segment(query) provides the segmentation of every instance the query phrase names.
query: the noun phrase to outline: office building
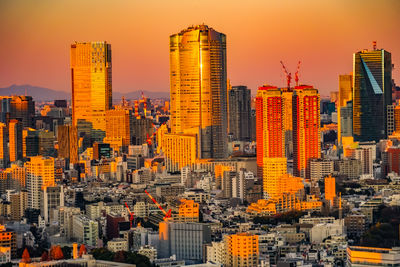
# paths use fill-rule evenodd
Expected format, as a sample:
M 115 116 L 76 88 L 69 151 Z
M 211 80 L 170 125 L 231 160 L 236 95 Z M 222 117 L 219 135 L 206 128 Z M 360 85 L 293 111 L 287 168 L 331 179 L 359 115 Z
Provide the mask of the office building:
M 40 130 L 38 135 L 39 139 L 39 155 L 44 156 L 55 156 L 56 151 L 55 150 L 55 142 L 56 138 L 55 137 L 54 132 L 46 130 Z
M 317 182 L 321 180 L 325 177 L 330 175 L 333 174 L 334 170 L 334 162 L 333 160 L 325 159 L 310 159 L 309 165 L 310 165 L 310 178 L 312 182 Z
M 386 117 L 386 121 L 387 127 L 386 126 L 387 131 L 387 135 L 388 137 L 392 135 L 395 130 L 395 106 L 393 105 L 387 105 Z
M 180 223 L 165 221 L 159 223 L 159 240 L 160 244 L 159 257 L 164 258 L 170 257 L 172 255 L 176 255 L 176 259 L 180 260 L 197 261 L 202 261 L 205 253 L 203 252 L 205 245 L 211 242 L 211 236 L 210 225 L 201 223 Z
M 112 76 L 111 53 L 111 45 L 106 42 L 77 42 L 71 45 L 70 54 L 70 62 L 72 82 L 72 113 L 73 125 L 77 126 L 79 120 L 83 120 L 92 124 L 94 139 L 100 138 L 106 130 L 106 111 L 110 109 L 112 105 Z
M 54 176 L 54 158 L 38 156 L 34 157 L 31 157 L 29 161 L 25 163 L 26 171 L 26 185 L 28 193 L 28 208 L 40 210 L 41 198 L 41 191 L 46 187 L 53 186 L 55 185 Z
M 336 161 L 335 162 L 335 171 L 336 171 L 341 175 L 350 180 L 359 178 L 362 173 L 362 171 L 361 160 L 353 158 L 346 158 Z
M 0 168 L 5 168 L 8 166 L 9 158 L 8 148 L 7 135 L 7 127 L 5 123 L 0 123 Z
M 21 160 L 23 156 L 22 141 L 22 123 L 15 119 L 13 119 L 9 121 L 8 129 L 9 135 L 9 154 L 10 162 L 14 162 L 18 160 Z
M 111 149 L 110 144 L 106 143 L 99 143 L 95 142 L 93 145 L 93 159 L 99 160 L 103 158 L 110 158 L 111 156 Z
M 349 109 L 348 105 L 352 100 L 352 91 L 353 81 L 352 83 L 353 77 L 351 73 L 347 75 L 339 75 L 339 97 L 337 102 L 338 120 L 338 143 L 341 143 L 341 136 L 352 136 L 352 105 Z M 349 131 L 351 127 L 351 131 Z
M 398 134 L 400 131 L 400 105 L 396 105 L 398 106 L 395 106 L 394 111 L 394 120 L 395 130 Z
M 291 89 L 285 88 L 281 88 L 283 104 L 283 115 L 284 113 L 283 120 L 284 134 L 285 154 L 286 158 L 292 158 L 293 156 L 293 92 Z
M 41 131 L 38 131 L 32 128 L 24 128 L 22 132 L 23 159 L 24 158 L 31 157 L 39 155 L 39 132 Z
M 265 158 L 281 158 L 285 157 L 284 134 L 284 104 L 282 99 L 281 92 L 277 87 L 269 86 L 264 86 L 259 88 L 257 93 L 256 104 L 257 152 L 257 175 L 264 178 L 262 172 Z
M 147 143 L 149 137 L 152 137 L 154 131 L 153 120 L 149 118 L 131 116 L 131 131 L 130 129 L 131 135 L 131 144 L 136 145 L 142 145 L 146 143 Z
M 391 147 L 387 149 L 388 159 L 388 173 L 394 172 L 400 175 L 400 147 Z
M 31 96 L 0 96 L 0 122 L 5 123 L 13 119 L 18 120 L 22 123 L 23 127 L 33 127 L 33 119 L 35 115 L 35 103 Z
M 200 133 L 199 149 L 201 158 L 224 158 L 227 154 L 227 83 L 226 60 L 226 36 L 205 25 L 197 25 L 199 26 L 190 27 L 176 34 L 170 36 L 170 84 L 171 106 L 171 127 L 172 133 L 177 134 L 181 133 L 190 128 L 198 128 Z
M 181 222 L 199 222 L 199 204 L 194 202 L 194 200 L 181 199 L 181 203 L 179 206 L 178 220 Z
M 41 214 L 43 217 L 46 223 L 49 223 L 55 219 L 52 212 L 53 211 L 60 207 L 64 206 L 64 190 L 62 185 L 60 186 L 52 186 L 44 187 L 42 192 L 41 203 Z
M 258 236 L 247 233 L 241 233 L 237 234 L 229 235 L 227 239 L 227 266 L 256 267 L 258 266 L 259 248 Z
M 392 104 L 392 67 L 391 54 L 383 49 L 377 49 L 375 48 L 371 51 L 366 50 L 358 52 L 353 55 L 353 134 L 355 141 L 377 141 L 387 138 L 387 106 Z
M 182 167 L 191 166 L 195 163 L 198 158 L 198 146 L 197 148 L 198 140 L 198 135 L 195 133 L 191 134 L 190 133 L 186 134 L 165 134 L 163 138 L 163 151 L 165 156 L 166 166 L 167 171 L 172 172 L 176 172 L 181 171 Z
M 309 160 L 313 158 L 320 158 L 321 153 L 320 136 L 320 96 L 317 89 L 315 89 L 311 86 L 295 86 L 293 94 L 293 171 L 294 175 L 303 178 L 309 178 Z
M 99 235 L 99 229 L 98 222 L 92 220 L 83 215 L 73 215 L 72 220 L 72 238 L 73 238 L 78 241 L 76 242 L 82 243 L 88 246 L 96 246 Z
M 115 109 L 111 109 L 106 112 L 106 137 L 103 142 L 109 143 L 112 146 L 114 150 L 118 151 L 122 148 L 126 150 L 130 143 L 130 122 L 132 115 L 132 110 L 122 106 L 116 106 Z
M 365 247 L 359 246 L 348 246 L 347 249 L 347 261 L 346 266 L 352 267 L 373 266 L 393 266 L 400 265 L 400 248 L 396 247 L 391 249 L 387 248 Z
M 233 86 L 228 92 L 229 114 L 228 112 L 229 122 L 229 128 L 228 132 L 231 137 L 231 140 L 236 141 L 251 141 L 251 91 L 245 86 Z
M 78 163 L 78 138 L 77 127 L 72 125 L 59 125 L 58 128 L 57 132 L 58 148 L 58 158 L 70 159 L 69 160 L 69 162 L 73 164 Z
M 20 221 L 24 215 L 24 213 L 28 206 L 28 192 L 25 190 L 21 190 L 20 192 L 11 194 L 10 196 L 11 208 L 11 220 L 18 221 Z

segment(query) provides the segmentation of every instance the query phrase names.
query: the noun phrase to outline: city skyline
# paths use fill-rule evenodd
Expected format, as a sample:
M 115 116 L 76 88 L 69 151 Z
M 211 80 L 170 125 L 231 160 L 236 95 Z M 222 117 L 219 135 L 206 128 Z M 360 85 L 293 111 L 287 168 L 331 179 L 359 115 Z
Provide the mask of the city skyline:
M 96 12 L 84 12 L 90 10 L 92 1 L 82 3 L 78 12 L 74 12 L 76 1 L 51 3 L 43 1 L 34 5 L 20 1 L 2 3 L 0 22 L 7 27 L 0 29 L 0 34 L 7 40 L 0 54 L 3 59 L 0 69 L 0 87 L 6 87 L 12 84 L 29 84 L 67 92 L 71 90 L 68 60 L 69 55 L 68 46 L 75 41 L 106 41 L 113 45 L 113 86 L 115 92 L 126 92 L 138 90 L 159 91 L 167 92 L 169 87 L 168 70 L 168 37 L 180 29 L 193 25 L 204 23 L 227 35 L 227 73 L 232 85 L 246 85 L 255 94 L 258 86 L 267 83 L 282 86 L 286 83 L 279 61 L 283 60 L 293 74 L 297 63 L 301 59 L 300 83 L 311 84 L 320 90 L 322 98 L 338 88 L 338 75 L 350 72 L 352 68 L 352 59 L 347 56 L 365 48 L 372 49 L 372 41 L 378 41 L 376 46 L 392 52 L 394 65 L 393 80 L 399 80 L 399 73 L 396 68 L 400 53 L 398 45 L 400 36 L 395 26 L 399 20 L 396 11 L 400 10 L 400 4 L 395 1 L 388 1 L 378 6 L 370 2 L 351 1 L 325 2 L 319 5 L 316 1 L 306 1 L 301 4 L 290 1 L 282 3 L 270 3 L 256 1 L 242 8 L 239 2 L 214 4 L 212 10 L 197 2 L 168 1 L 169 4 L 153 1 L 148 5 L 134 3 L 124 6 L 119 2 L 107 8 L 106 2 L 96 1 Z M 163 9 L 169 7 L 171 16 L 163 15 Z M 20 16 L 24 16 L 24 23 L 14 20 Z M 375 20 L 369 20 L 370 14 L 374 14 Z M 231 15 L 221 16 L 221 11 Z M 108 19 L 99 19 L 106 14 Z M 41 68 L 35 67 L 40 63 Z M 153 78 L 157 72 L 157 79 Z M 358 15 L 352 16 L 355 11 Z

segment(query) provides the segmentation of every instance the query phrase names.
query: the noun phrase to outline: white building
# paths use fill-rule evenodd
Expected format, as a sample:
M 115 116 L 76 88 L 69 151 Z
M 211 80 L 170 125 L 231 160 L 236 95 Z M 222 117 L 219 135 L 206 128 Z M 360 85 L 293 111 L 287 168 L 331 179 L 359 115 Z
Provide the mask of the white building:
M 128 240 L 127 240 L 123 238 L 115 238 L 109 241 L 108 240 L 107 246 L 109 250 L 113 252 L 124 251 L 128 251 L 129 249 Z
M 76 242 L 80 242 L 90 246 L 96 246 L 99 234 L 98 233 L 98 222 L 94 221 L 83 215 L 74 215 L 73 218 L 73 228 L 72 237 L 78 241 Z

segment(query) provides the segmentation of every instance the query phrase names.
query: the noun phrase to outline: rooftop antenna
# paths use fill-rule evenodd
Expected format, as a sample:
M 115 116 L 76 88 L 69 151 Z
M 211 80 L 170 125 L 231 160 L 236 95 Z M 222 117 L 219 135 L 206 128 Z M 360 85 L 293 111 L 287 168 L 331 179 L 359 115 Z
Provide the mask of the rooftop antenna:
M 377 50 L 377 41 L 373 41 L 373 49 L 374 51 Z

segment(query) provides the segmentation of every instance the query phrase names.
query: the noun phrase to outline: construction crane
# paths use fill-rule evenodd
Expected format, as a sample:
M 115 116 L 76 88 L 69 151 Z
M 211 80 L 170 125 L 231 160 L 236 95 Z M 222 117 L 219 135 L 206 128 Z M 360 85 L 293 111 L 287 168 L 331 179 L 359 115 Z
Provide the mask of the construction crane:
M 131 211 L 126 201 L 125 204 L 125 205 L 130 216 L 130 220 L 129 218 L 130 224 L 130 228 L 132 228 L 134 217 L 134 212 L 131 212 Z
M 168 219 L 169 218 L 171 218 L 171 209 L 169 209 L 167 213 L 159 204 L 155 199 L 155 197 L 154 199 L 146 189 L 145 192 L 153 202 L 163 213 L 165 215 L 163 219 L 164 221 Z
M 287 88 L 290 89 L 291 80 L 292 78 L 291 73 L 289 73 L 284 64 L 281 60 L 280 63 L 281 63 L 285 76 L 286 76 L 287 84 Z
M 295 80 L 296 86 L 298 86 L 299 78 L 299 72 L 301 61 L 298 61 L 297 69 L 295 75 Z

